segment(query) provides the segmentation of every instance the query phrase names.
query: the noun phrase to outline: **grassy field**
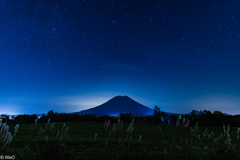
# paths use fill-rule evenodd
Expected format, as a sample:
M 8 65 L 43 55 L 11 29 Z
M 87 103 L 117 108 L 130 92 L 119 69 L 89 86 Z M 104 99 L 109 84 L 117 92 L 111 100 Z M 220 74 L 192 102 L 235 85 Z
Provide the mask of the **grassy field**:
M 226 159 L 224 158 L 238 159 L 240 152 L 240 142 L 237 136 L 237 127 L 230 127 L 229 134 L 231 141 L 231 147 L 227 142 L 227 133 L 224 137 L 223 127 L 209 126 L 206 133 L 208 135 L 204 138 L 203 134 L 207 126 L 200 126 L 192 134 L 190 128 L 185 128 L 184 126 L 166 125 L 161 127 L 161 133 L 158 125 L 154 125 L 149 123 L 133 123 L 134 129 L 131 135 L 126 132 L 129 125 L 129 123 L 124 123 L 122 129 L 113 136 L 109 137 L 109 131 L 113 129 L 113 124 L 110 124 L 108 130 L 104 129 L 104 123 L 90 122 L 70 122 L 65 124 L 68 128 L 68 132 L 67 137 L 60 142 L 56 135 L 58 130 L 61 132 L 63 123 L 56 123 L 54 128 L 50 133 L 49 129 L 42 134 L 37 139 L 38 132 L 40 127 L 45 128 L 46 123 L 38 123 L 36 129 L 34 129 L 34 124 L 20 124 L 17 135 L 13 139 L 10 145 L 0 150 L 0 155 L 14 154 L 17 159 L 32 159 L 41 156 L 37 159 L 56 158 L 57 155 L 59 159 L 147 159 L 151 158 L 156 159 L 209 159 Z M 9 128 L 13 135 L 15 125 L 10 125 Z M 43 139 L 48 135 L 48 141 Z M 52 154 L 58 151 L 60 155 Z M 139 142 L 140 135 L 142 135 L 141 141 Z M 97 133 L 96 140 L 95 139 L 95 133 Z M 52 135 L 53 130 L 55 130 L 54 134 Z M 197 138 L 198 134 L 201 139 Z M 62 142 L 65 142 L 64 147 Z

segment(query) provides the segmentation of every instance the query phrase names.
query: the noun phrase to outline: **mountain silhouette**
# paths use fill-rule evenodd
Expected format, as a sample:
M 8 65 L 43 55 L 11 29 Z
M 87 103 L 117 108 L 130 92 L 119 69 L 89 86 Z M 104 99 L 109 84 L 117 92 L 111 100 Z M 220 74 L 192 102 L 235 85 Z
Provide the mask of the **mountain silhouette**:
M 196 110 L 194 110 L 196 115 L 201 115 L 202 113 L 200 111 Z M 190 112 L 187 114 L 191 116 L 192 114 L 192 112 Z M 222 114 L 226 116 L 226 115 L 230 115 L 229 114 L 225 113 Z M 212 112 L 212 114 L 213 114 L 213 113 Z
M 196 110 L 193 111 L 195 111 L 195 115 L 200 115 L 201 114 L 200 111 Z M 191 116 L 192 115 L 192 111 L 187 114 Z
M 99 106 L 85 110 L 78 112 L 80 114 L 95 114 L 98 116 L 106 115 L 115 116 L 113 115 L 117 116 L 121 113 L 132 113 L 134 117 L 140 115 L 138 116 L 152 115 L 154 111 L 154 110 L 143 105 L 135 101 L 127 96 L 117 96 L 113 98 Z

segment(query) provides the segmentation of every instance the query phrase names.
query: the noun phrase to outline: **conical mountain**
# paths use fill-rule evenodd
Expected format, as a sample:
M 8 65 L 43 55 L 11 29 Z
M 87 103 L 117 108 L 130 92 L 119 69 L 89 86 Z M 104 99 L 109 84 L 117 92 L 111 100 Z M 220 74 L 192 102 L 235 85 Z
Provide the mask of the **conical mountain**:
M 97 116 L 108 115 L 112 116 L 114 115 L 116 116 L 120 114 L 121 113 L 132 113 L 134 117 L 140 115 L 141 116 L 154 114 L 153 113 L 154 110 L 143 105 L 135 101 L 127 96 L 117 96 L 113 98 L 99 106 L 85 110 L 78 112 L 79 114 L 83 113 L 83 114 L 87 113 L 88 114 L 96 114 Z

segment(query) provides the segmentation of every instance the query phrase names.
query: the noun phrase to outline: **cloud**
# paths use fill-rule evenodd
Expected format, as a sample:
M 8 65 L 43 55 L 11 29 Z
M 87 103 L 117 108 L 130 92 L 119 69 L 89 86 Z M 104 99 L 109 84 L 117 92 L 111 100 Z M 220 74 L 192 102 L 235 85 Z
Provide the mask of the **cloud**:
M 0 114 L 15 115 L 22 113 L 21 112 L 21 106 L 14 105 L 10 104 L 2 103 L 0 105 Z
M 95 107 L 104 103 L 110 99 L 109 96 L 101 95 L 103 96 L 85 95 L 77 95 L 73 96 L 67 96 L 59 97 L 49 100 L 48 104 L 51 105 L 58 106 L 64 110 L 69 113 L 70 112 L 75 112 L 87 109 L 94 107 Z

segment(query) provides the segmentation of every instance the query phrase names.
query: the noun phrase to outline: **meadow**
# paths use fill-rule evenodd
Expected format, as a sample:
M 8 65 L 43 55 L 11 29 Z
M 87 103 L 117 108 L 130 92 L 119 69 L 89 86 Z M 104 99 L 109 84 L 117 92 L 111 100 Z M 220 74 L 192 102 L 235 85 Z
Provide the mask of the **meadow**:
M 15 137 L 13 136 L 11 143 L 3 148 L 0 149 L 0 155 L 14 155 L 15 159 L 87 159 L 172 159 L 224 159 L 228 158 L 235 159 L 240 159 L 240 145 L 238 128 L 236 127 L 203 126 L 197 126 L 197 125 L 186 127 L 180 124 L 179 126 L 173 125 L 154 125 L 150 123 L 137 123 L 133 121 L 130 123 L 122 123 L 118 121 L 117 123 L 106 123 L 92 122 L 69 122 L 65 123 L 61 122 L 55 123 L 36 123 L 20 124 L 18 131 Z M 9 126 L 9 130 L 13 135 L 16 125 L 11 124 Z M 2 146 L 4 137 L 0 141 L 0 145 Z

